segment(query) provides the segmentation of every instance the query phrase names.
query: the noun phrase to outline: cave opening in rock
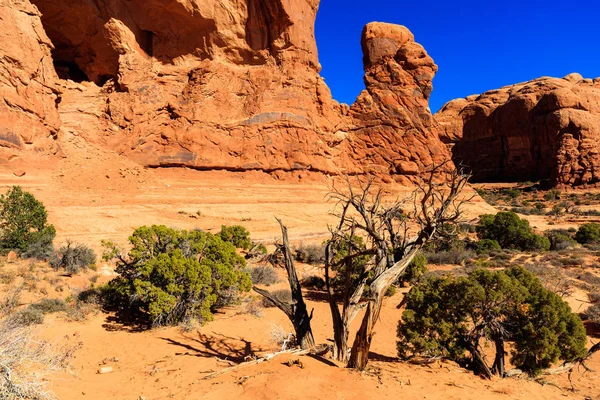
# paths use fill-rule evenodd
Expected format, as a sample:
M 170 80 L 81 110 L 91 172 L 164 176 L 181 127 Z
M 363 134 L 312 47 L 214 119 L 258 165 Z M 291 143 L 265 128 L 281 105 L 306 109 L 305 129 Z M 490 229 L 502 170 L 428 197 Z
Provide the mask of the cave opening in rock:
M 77 64 L 73 61 L 63 60 L 58 60 L 54 57 L 53 62 L 57 74 L 59 78 L 65 80 L 69 79 L 75 82 L 79 83 L 90 80 L 83 70 L 81 70 Z
M 149 56 L 153 57 L 153 47 L 154 33 L 151 31 L 142 31 L 141 37 L 140 37 L 138 41 L 140 46 L 145 53 Z

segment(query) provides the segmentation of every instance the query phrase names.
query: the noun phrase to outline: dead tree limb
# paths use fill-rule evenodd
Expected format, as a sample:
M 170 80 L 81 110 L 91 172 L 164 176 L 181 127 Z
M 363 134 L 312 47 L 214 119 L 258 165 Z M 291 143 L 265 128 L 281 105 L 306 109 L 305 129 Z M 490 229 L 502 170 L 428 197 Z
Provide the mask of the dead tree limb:
M 282 236 L 283 242 L 280 248 L 283 254 L 283 260 L 286 271 L 291 292 L 292 301 L 288 303 L 277 298 L 266 290 L 255 287 L 252 289 L 269 300 L 288 316 L 294 327 L 297 341 L 303 349 L 307 349 L 314 348 L 315 344 L 310 322 L 312 318 L 312 311 L 310 316 L 304 301 L 300 284 L 295 267 L 292 253 L 289 244 L 287 229 L 281 220 L 277 219 L 282 231 Z
M 268 354 L 262 357 L 255 360 L 250 361 L 241 363 L 228 368 L 225 368 L 219 371 L 213 372 L 199 379 L 202 380 L 206 380 L 211 379 L 217 376 L 222 375 L 241 368 L 262 363 L 266 361 L 269 361 L 276 357 L 280 355 L 286 354 L 297 355 L 312 355 L 321 356 L 326 354 L 329 347 L 326 345 L 320 345 L 309 349 L 295 349 L 282 351 Z

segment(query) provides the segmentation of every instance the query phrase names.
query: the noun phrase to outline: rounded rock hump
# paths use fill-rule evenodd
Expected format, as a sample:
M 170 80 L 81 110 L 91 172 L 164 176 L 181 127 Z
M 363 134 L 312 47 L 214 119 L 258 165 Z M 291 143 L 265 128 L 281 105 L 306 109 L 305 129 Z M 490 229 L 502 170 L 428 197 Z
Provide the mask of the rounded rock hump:
M 414 42 L 414 36 L 410 30 L 404 26 L 379 22 L 373 22 L 366 25 L 363 29 L 361 43 L 363 51 L 365 68 L 369 66 L 380 62 L 387 57 L 394 57 L 397 53 L 401 46 L 408 42 Z
M 600 83 L 590 79 L 585 79 L 578 73 L 573 73 L 561 78 L 544 77 L 486 92 L 480 95 L 451 101 L 435 114 L 435 118 L 440 127 L 440 137 L 451 149 L 454 162 L 472 168 L 472 182 L 507 182 L 542 181 L 553 187 L 600 186 Z

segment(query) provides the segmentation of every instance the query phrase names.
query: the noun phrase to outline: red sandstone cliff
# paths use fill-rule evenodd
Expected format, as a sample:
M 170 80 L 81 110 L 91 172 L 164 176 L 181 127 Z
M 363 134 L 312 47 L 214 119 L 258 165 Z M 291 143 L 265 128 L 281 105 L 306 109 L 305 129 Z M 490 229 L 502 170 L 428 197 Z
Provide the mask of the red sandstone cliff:
M 4 0 L 0 5 L 0 18 L 7 27 L 0 49 L 0 91 L 6 111 L 0 115 L 0 155 L 5 158 L 33 147 L 50 155 L 59 151 L 61 140 L 68 135 L 77 135 L 94 144 L 111 148 L 147 167 L 180 166 L 203 169 L 283 171 L 308 170 L 332 175 L 374 173 L 404 182 L 433 163 L 450 157 L 437 135 L 437 126 L 427 106 L 437 66 L 405 27 L 376 23 L 366 26 L 362 36 L 366 89 L 351 107 L 335 102 L 321 76 L 314 36 L 314 24 L 319 0 L 162 0 Z
M 440 125 L 442 140 L 450 145 L 455 164 L 463 163 L 473 171 L 473 182 L 546 180 L 552 186 L 597 185 L 600 181 L 600 79 L 584 79 L 578 74 L 572 74 L 562 78 L 543 78 L 452 101 L 446 104 L 435 116 Z

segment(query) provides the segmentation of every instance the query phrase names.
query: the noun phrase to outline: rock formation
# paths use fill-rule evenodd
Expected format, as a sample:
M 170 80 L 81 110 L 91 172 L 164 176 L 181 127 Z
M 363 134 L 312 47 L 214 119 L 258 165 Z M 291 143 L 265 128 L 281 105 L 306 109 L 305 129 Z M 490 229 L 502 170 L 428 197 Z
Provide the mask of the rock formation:
M 3 0 L 0 4 L 0 19 L 2 26 L 0 37 L 0 150 L 8 154 L 22 151 L 43 149 L 56 151 L 54 140 L 60 127 L 60 120 L 57 108 L 58 94 L 55 84 L 57 77 L 52 63 L 51 52 L 52 45 L 41 24 L 39 11 L 28 2 L 20 1 L 7 2 Z
M 374 22 L 365 27 L 362 40 L 366 89 L 351 107 L 334 101 L 320 73 L 313 26 L 320 0 L 1 0 L 0 16 L 11 20 L 16 29 L 4 30 L 6 45 L 0 45 L 1 75 L 21 74 L 25 77 L 4 80 L 1 94 L 13 113 L 33 121 L 37 127 L 29 131 L 4 119 L 0 136 L 6 143 L 30 143 L 49 151 L 48 138 L 56 138 L 55 145 L 66 135 L 78 135 L 92 144 L 109 147 L 147 167 L 183 166 L 197 169 L 258 170 L 274 173 L 281 171 L 317 171 L 328 175 L 373 173 L 405 183 L 434 163 L 450 157 L 437 135 L 437 127 L 427 106 L 437 66 L 405 27 Z
M 473 170 L 473 182 L 508 181 L 545 181 L 551 186 L 597 185 L 600 181 L 600 79 L 584 79 L 578 74 L 572 74 L 562 78 L 542 78 L 449 102 L 435 116 L 441 128 L 440 138 L 451 147 L 454 162 L 464 164 Z

